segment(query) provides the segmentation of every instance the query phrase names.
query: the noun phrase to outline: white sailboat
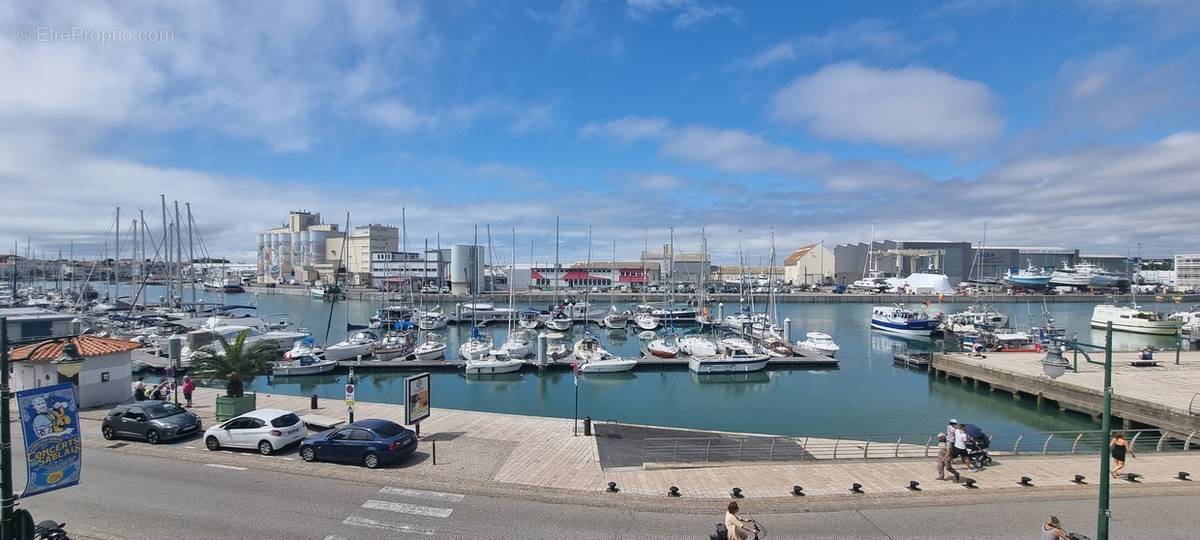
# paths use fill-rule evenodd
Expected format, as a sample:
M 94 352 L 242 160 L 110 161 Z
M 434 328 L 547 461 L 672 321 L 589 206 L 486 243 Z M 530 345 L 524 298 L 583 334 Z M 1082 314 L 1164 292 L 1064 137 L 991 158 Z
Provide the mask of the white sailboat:
M 513 358 L 502 348 L 498 350 L 492 350 L 492 339 L 490 335 L 485 339 L 477 339 L 478 332 L 473 324 L 472 333 L 472 339 L 463 345 L 460 349 L 460 355 L 466 359 L 464 368 L 466 374 L 471 375 L 512 373 L 520 370 L 524 363 L 521 359 Z M 510 292 L 509 327 L 511 331 L 513 324 L 513 311 L 511 307 L 511 280 L 510 282 Z M 478 265 L 471 265 L 475 268 L 478 272 Z M 490 225 L 489 227 L 489 247 L 490 245 Z M 487 348 L 481 349 L 486 342 Z M 480 282 L 476 275 L 476 284 Z M 512 331 L 509 337 L 513 337 Z
M 690 356 L 714 356 L 718 354 L 717 344 L 706 336 L 701 334 L 689 334 L 679 338 L 678 343 L 680 351 Z
M 390 331 L 383 336 L 380 340 L 374 351 L 375 357 L 380 360 L 405 359 L 414 353 L 416 346 L 416 336 L 410 327 L 407 329 L 403 329 Z
M 509 295 L 508 324 L 506 341 L 501 345 L 501 349 L 508 358 L 522 359 L 531 355 L 533 351 L 533 343 L 529 331 L 525 329 L 519 329 L 516 324 L 515 317 L 516 312 L 514 308 L 515 296 L 515 290 L 513 286 L 515 275 L 515 228 L 512 239 L 512 260 L 514 264 L 510 267 L 508 282 Z
M 444 358 L 447 347 L 445 340 L 440 334 L 434 333 L 426 334 L 426 340 L 415 347 L 413 354 L 417 360 L 428 361 Z
M 421 312 L 418 317 L 418 327 L 423 331 L 432 331 L 444 328 L 448 325 L 449 317 L 443 310 L 441 306 L 437 305 L 428 310 Z

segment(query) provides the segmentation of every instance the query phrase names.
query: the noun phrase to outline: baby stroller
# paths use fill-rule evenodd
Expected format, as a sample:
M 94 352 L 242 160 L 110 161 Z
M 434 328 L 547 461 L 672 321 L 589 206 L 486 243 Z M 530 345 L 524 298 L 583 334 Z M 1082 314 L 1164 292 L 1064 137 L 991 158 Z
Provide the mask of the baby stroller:
M 963 428 L 967 436 L 966 448 L 969 461 L 974 468 L 979 469 L 992 464 L 992 458 L 988 455 L 987 450 L 990 446 L 990 439 L 978 426 L 971 424 L 964 424 Z

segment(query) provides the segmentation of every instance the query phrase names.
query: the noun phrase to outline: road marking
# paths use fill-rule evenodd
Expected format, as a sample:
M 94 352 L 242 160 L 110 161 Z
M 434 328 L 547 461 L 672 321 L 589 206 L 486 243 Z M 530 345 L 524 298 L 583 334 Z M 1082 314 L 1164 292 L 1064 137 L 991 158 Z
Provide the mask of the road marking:
M 282 460 L 291 461 L 295 461 L 295 458 L 289 457 L 281 457 Z
M 378 493 L 389 495 L 416 498 L 420 498 L 450 502 L 461 502 L 465 497 L 464 495 L 451 493 L 446 493 L 403 488 L 389 487 L 384 487 Z
M 434 535 L 434 530 L 404 524 L 383 522 L 369 519 L 357 516 L 349 516 L 343 521 L 343 525 L 369 528 L 393 532 L 415 534 L 430 536 Z
M 330 535 L 329 535 L 324 538 L 324 540 L 345 540 L 347 539 L 341 537 Z
M 380 510 L 424 516 L 446 518 L 452 513 L 453 509 L 445 508 L 428 507 L 404 503 L 374 500 L 367 500 L 362 506 L 362 508 L 369 509 Z
M 196 449 L 196 447 L 195 446 L 187 445 L 182 446 L 186 449 Z
M 209 463 L 204 466 L 229 470 L 244 471 L 248 469 L 246 467 L 242 467 L 226 465 L 221 464 Z

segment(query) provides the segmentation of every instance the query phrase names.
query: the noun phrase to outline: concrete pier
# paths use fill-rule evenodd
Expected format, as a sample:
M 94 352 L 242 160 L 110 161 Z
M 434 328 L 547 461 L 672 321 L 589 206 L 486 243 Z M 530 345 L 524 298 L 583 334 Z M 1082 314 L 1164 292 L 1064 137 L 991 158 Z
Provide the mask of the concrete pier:
M 1112 410 L 1114 415 L 1128 421 L 1168 430 L 1183 438 L 1191 436 L 1193 444 L 1200 442 L 1200 351 L 1187 351 L 1180 353 L 1180 365 L 1175 365 L 1174 351 L 1163 351 L 1156 354 L 1157 367 L 1133 367 L 1132 362 L 1138 353 L 1131 351 L 1113 353 L 1113 383 Z M 1016 399 L 1026 395 L 1041 404 L 1048 400 L 1056 402 L 1061 409 L 1075 411 L 1099 417 L 1103 406 L 1103 365 L 1088 364 L 1080 354 L 1078 372 L 1069 370 L 1060 379 L 1051 379 L 1043 373 L 1042 363 L 1043 353 L 992 353 L 979 357 L 964 353 L 939 353 L 934 355 L 931 367 L 935 375 L 988 384 L 992 391 L 1011 392 Z

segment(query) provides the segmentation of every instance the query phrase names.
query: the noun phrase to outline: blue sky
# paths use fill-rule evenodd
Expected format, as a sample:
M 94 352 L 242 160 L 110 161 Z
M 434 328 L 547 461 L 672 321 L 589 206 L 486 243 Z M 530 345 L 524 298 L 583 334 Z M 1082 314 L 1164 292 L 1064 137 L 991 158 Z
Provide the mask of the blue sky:
M 252 257 L 254 232 L 281 222 L 291 207 L 318 210 L 334 221 L 399 223 L 400 207 L 408 208 L 410 237 L 468 241 L 473 223 L 517 232 L 519 246 L 534 240 L 540 259 L 551 252 L 554 216 L 563 216 L 566 258 L 582 256 L 587 225 L 593 225 L 598 247 L 616 239 L 623 257 L 635 253 L 648 226 L 652 245 L 663 242 L 673 224 L 682 248 L 696 247 L 703 226 L 718 257 L 734 257 L 739 229 L 745 249 L 762 254 L 773 226 L 781 252 L 815 240 L 832 244 L 865 240 L 874 225 L 878 238 L 978 240 L 986 220 L 991 244 L 1079 247 L 1086 252 L 1124 253 L 1139 242 L 1155 256 L 1200 249 L 1193 231 L 1200 184 L 1200 39 L 1200 4 L 1184 0 L 962 0 L 907 2 L 726 2 L 718 0 L 567 0 L 532 2 L 185 3 L 169 4 L 95 3 L 85 9 L 28 2 L 0 6 L 0 66 L 16 83 L 0 90 L 0 181 L 12 187 L 0 206 L 0 246 L 31 238 L 36 249 L 55 250 L 69 240 L 94 247 L 102 238 L 114 208 L 153 210 L 158 193 L 193 204 L 211 250 L 239 258 Z M 133 38 L 104 44 L 86 36 L 46 40 L 37 31 L 75 29 L 129 31 Z M 146 30 L 170 32 L 170 39 L 140 39 Z

